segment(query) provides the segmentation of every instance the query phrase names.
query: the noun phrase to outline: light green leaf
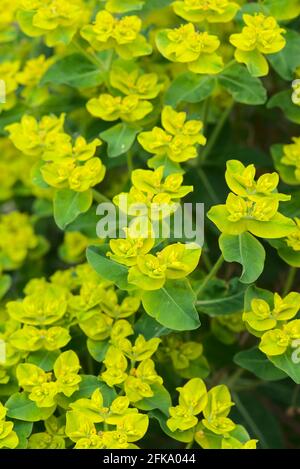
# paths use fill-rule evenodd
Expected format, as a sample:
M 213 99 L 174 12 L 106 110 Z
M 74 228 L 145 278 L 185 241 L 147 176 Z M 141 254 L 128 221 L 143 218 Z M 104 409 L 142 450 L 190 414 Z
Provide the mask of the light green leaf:
M 242 274 L 240 278 L 240 282 L 247 284 L 255 282 L 263 272 L 266 254 L 264 249 L 260 242 L 253 236 L 250 233 L 246 232 L 236 236 L 232 235 L 222 234 L 219 239 L 219 245 L 224 257 L 227 262 L 237 262 L 241 264 L 243 268 Z
M 145 398 L 136 402 L 135 401 L 135 406 L 139 409 L 146 411 L 157 409 L 161 410 L 167 417 L 169 413 L 169 409 L 172 405 L 171 397 L 169 393 L 163 385 L 159 384 L 154 384 L 150 387 L 155 394 L 151 397 Z
M 60 352 L 58 351 L 53 351 L 41 350 L 39 351 L 30 353 L 27 360 L 29 364 L 30 363 L 34 364 L 42 369 L 47 372 L 51 371 L 56 360 L 60 354 Z
M 147 313 L 158 321 L 162 325 L 173 330 L 191 330 L 196 329 L 200 326 L 200 322 L 197 311 L 195 307 L 195 303 L 196 297 L 188 282 L 185 278 L 184 280 L 172 281 L 167 281 L 163 288 L 156 290 L 143 292 L 142 297 L 142 303 Z
M 141 131 L 141 128 L 134 127 L 126 123 L 121 123 L 116 125 L 101 133 L 100 132 L 100 136 L 108 145 L 108 155 L 110 158 L 114 158 L 125 153 L 130 150 L 130 149 L 134 143 L 136 135 Z
M 86 88 L 98 86 L 103 82 L 103 74 L 95 64 L 90 61 L 83 55 L 77 53 L 75 54 L 69 55 L 55 62 L 46 72 L 41 81 L 41 84 L 57 84 L 68 85 L 77 88 Z
M 268 55 L 268 59 L 272 66 L 275 70 L 284 80 L 291 81 L 294 77 L 294 73 L 296 69 L 300 64 L 300 34 L 297 32 L 292 30 L 288 30 L 285 36 L 287 42 L 285 47 L 279 52 L 275 54 Z M 281 3 L 281 11 L 285 10 L 285 8 L 283 9 Z M 299 11 L 300 13 L 300 6 Z
M 95 341 L 91 339 L 87 339 L 87 347 L 90 354 L 96 361 L 101 363 L 104 359 L 109 346 L 109 342 L 107 341 Z
M 11 277 L 8 275 L 1 275 L 0 278 L 0 299 L 4 297 L 7 292 L 10 288 L 12 283 Z
M 296 351 L 292 349 L 288 349 L 284 354 L 276 356 L 270 356 L 268 357 L 271 362 L 278 368 L 287 374 L 295 383 L 300 384 L 300 366 L 299 362 L 293 361 L 293 353 Z M 298 353 L 298 357 L 299 357 L 300 353 Z
M 196 103 L 203 101 L 211 95 L 216 85 L 216 78 L 212 76 L 208 75 L 200 76 L 202 75 L 197 75 L 191 72 L 186 72 L 175 78 L 175 80 L 171 84 L 165 95 L 165 104 L 175 107 L 181 102 Z
M 59 228 L 63 230 L 72 222 L 76 219 L 78 215 L 87 211 L 90 207 L 93 199 L 91 190 L 83 192 L 75 192 L 69 189 L 64 189 L 55 191 L 54 200 L 54 217 L 55 221 Z
M 34 401 L 30 400 L 26 392 L 20 393 L 15 393 L 6 401 L 5 406 L 8 409 L 7 414 L 8 417 L 14 418 L 19 420 L 23 420 L 27 422 L 36 422 L 41 420 L 45 420 L 51 416 L 55 410 L 56 405 L 51 407 L 43 408 L 39 408 Z
M 87 250 L 87 258 L 88 262 L 93 268 L 97 273 L 105 279 L 113 282 L 121 289 L 126 290 L 131 289 L 127 281 L 128 273 L 128 267 L 118 263 L 106 256 L 107 252 L 111 250 L 108 245 L 103 245 L 99 247 L 94 246 L 90 246 Z
M 266 90 L 262 84 L 261 80 L 250 75 L 246 68 L 239 64 L 234 64 L 222 72 L 218 77 L 219 82 L 232 96 L 236 102 L 251 105 L 257 105 L 264 104 L 267 100 L 267 94 Z

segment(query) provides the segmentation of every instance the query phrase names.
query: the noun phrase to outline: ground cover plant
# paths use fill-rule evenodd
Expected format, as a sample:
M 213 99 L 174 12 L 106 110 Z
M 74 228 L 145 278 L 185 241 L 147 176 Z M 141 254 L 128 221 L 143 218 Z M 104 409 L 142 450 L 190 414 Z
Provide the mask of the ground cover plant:
M 300 1 L 185 0 L 3 0 L 0 21 L 0 396 L 0 448 L 61 449 L 203 448 L 212 449 L 298 448 L 300 440 L 300 291 L 299 286 L 300 248 Z M 186 202 L 192 208 L 189 219 L 197 220 L 197 203 L 204 203 L 204 238 L 191 243 L 185 230 L 179 240 L 174 226 L 167 235 L 155 236 L 154 225 L 165 226 L 167 217 L 173 221 Z M 118 222 L 103 235 L 105 207 L 114 207 Z M 166 212 L 153 214 L 152 208 L 162 206 Z M 135 234 L 142 224 L 145 236 Z M 143 214 L 136 214 L 140 206 L 147 207 Z M 125 214 L 131 224 L 122 225 Z

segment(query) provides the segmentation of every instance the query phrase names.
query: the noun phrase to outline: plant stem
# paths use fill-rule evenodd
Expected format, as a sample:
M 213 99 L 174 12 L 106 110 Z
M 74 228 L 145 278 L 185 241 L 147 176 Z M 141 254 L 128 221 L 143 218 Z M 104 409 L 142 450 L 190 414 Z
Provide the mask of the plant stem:
M 74 38 L 72 42 L 72 43 L 80 53 L 82 53 L 87 59 L 93 63 L 102 70 L 104 69 L 103 64 L 100 59 L 98 59 L 96 55 L 93 53 L 88 52 L 80 43 L 78 39 Z
M 295 278 L 297 271 L 298 270 L 294 267 L 291 267 L 284 286 L 283 291 L 283 296 L 286 296 L 291 290 L 292 289 Z
M 214 189 L 206 175 L 202 168 L 201 167 L 197 169 L 197 171 L 198 175 L 204 186 L 211 198 L 215 205 L 219 203 L 219 201 L 218 197 Z
M 111 201 L 105 196 L 101 193 L 96 190 L 97 189 L 92 189 L 93 196 L 94 200 L 98 203 L 103 203 L 103 202 L 107 203 L 111 203 Z
M 131 178 L 131 174 L 134 168 L 133 167 L 133 156 L 131 151 L 128 151 L 127 154 L 127 164 L 129 176 L 129 180 Z
M 222 253 L 221 255 L 213 267 L 210 272 L 205 278 L 204 280 L 201 284 L 198 289 L 196 289 L 195 293 L 196 293 L 198 297 L 205 289 L 210 280 L 217 274 L 222 265 L 224 261 L 224 260 Z
M 205 100 L 203 108 L 203 133 L 204 133 L 207 127 L 209 113 L 210 101 L 210 97 L 209 97 Z
M 214 129 L 206 146 L 201 156 L 201 163 L 203 163 L 215 145 L 222 130 L 232 110 L 234 103 L 232 103 L 229 107 L 225 109 L 217 124 Z

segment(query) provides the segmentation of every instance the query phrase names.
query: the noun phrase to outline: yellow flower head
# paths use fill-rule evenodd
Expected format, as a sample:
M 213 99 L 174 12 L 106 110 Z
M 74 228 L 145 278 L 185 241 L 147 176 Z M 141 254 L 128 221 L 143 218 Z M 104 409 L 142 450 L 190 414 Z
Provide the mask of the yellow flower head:
M 206 32 L 197 32 L 192 22 L 173 30 L 169 29 L 159 31 L 156 37 L 156 44 L 160 53 L 170 61 L 175 62 L 186 63 L 189 70 L 195 73 L 206 74 L 215 74 L 220 72 L 223 67 L 223 60 L 216 52 L 220 45 L 220 41 L 217 37 Z
M 227 0 L 181 0 L 179 1 L 174 1 L 172 5 L 175 13 L 186 20 L 197 23 L 205 21 L 212 23 L 225 23 L 232 20 L 240 8 L 240 4 Z
M 235 56 L 236 60 L 246 64 L 251 74 L 255 76 L 263 76 L 268 74 L 269 68 L 268 63 L 264 55 L 277 53 L 285 47 L 286 42 L 283 36 L 285 30 L 279 26 L 275 18 L 271 16 L 266 16 L 261 13 L 252 15 L 246 14 L 243 15 L 243 19 L 246 25 L 243 29 L 241 33 L 231 35 L 230 42 L 236 47 Z
M 114 48 L 120 57 L 126 60 L 141 56 L 148 55 L 152 52 L 152 48 L 147 42 L 145 38 L 141 33 L 142 23 L 139 17 L 135 16 L 125 16 L 120 19 L 115 18 L 111 13 L 105 10 L 101 10 L 97 15 L 94 23 L 90 25 L 84 26 L 81 30 L 82 37 L 88 41 L 95 50 L 100 51 Z
M 60 43 L 67 44 L 71 41 L 74 35 L 89 15 L 89 11 L 82 0 L 49 0 L 43 1 L 37 0 L 31 1 L 25 0 L 21 0 L 17 18 L 21 28 L 24 33 L 32 37 L 45 36 L 45 41 L 48 47 L 52 47 Z

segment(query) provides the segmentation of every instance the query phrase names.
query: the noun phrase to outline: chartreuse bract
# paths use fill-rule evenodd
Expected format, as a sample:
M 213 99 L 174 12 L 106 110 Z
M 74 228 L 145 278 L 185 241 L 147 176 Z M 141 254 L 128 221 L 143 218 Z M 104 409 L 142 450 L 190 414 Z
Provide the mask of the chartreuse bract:
M 299 278 L 300 256 L 300 116 L 299 1 L 187 0 L 1 0 L 0 31 L 0 449 L 131 449 L 146 448 L 241 449 L 299 447 L 296 418 L 299 412 L 300 310 Z

